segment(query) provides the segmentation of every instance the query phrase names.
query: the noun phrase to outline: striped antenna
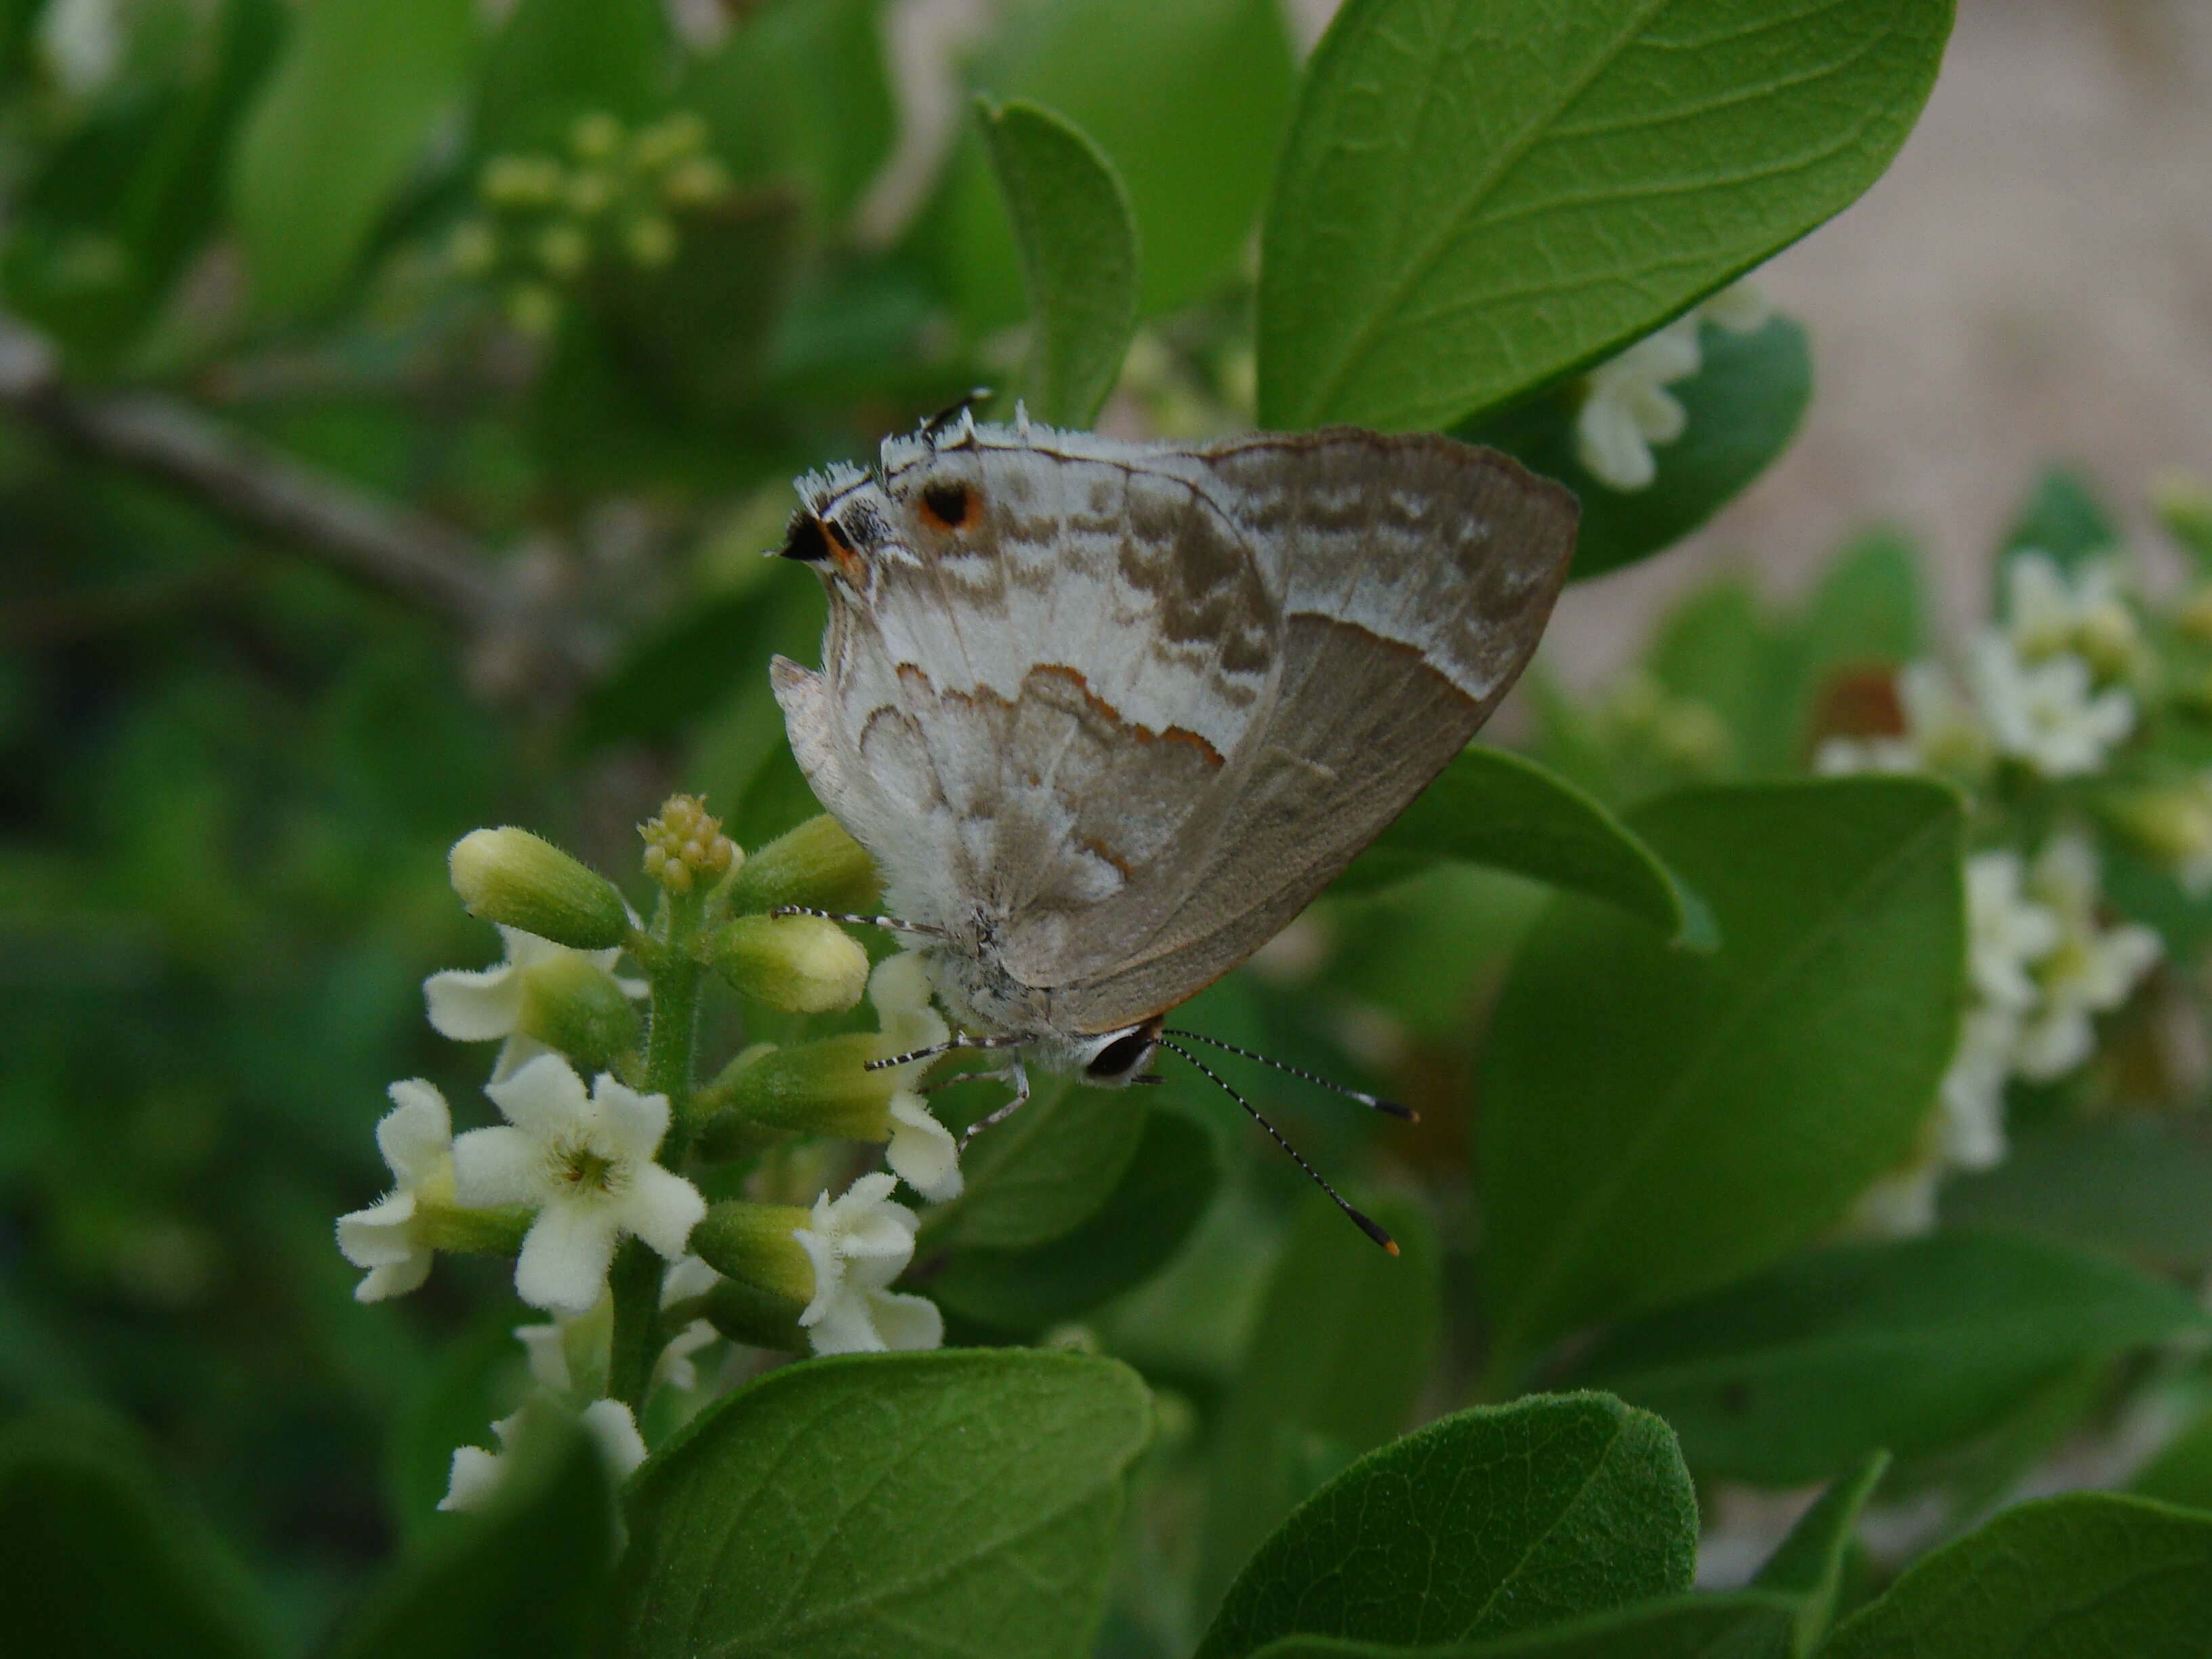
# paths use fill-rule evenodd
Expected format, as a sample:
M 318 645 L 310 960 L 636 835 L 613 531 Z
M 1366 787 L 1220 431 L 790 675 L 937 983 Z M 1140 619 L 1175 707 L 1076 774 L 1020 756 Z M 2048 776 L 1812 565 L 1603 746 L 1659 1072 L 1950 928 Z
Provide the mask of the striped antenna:
M 1164 1036 L 1202 1042 L 1272 1067 L 1353 1099 L 1375 1110 L 1410 1123 L 1419 1121 L 1415 1110 L 1400 1103 L 1356 1090 L 1264 1054 L 1190 1030 L 1171 1030 L 1163 1032 Z

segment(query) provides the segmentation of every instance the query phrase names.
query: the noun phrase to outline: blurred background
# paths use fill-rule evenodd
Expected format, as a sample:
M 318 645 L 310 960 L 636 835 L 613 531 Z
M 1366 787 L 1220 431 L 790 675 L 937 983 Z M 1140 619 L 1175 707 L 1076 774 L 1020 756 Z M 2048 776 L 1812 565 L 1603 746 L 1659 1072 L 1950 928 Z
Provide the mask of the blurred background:
M 497 954 L 445 888 L 444 849 L 476 824 L 526 823 L 621 875 L 635 872 L 634 825 L 670 787 L 702 791 L 748 846 L 810 814 L 765 690 L 769 649 L 813 659 L 815 584 L 765 561 L 800 468 L 848 457 L 1019 361 L 1020 289 L 959 83 L 1036 96 L 1079 118 L 1123 167 L 1146 239 L 1149 324 L 1103 424 L 1127 434 L 1231 431 L 1248 419 L 1249 231 L 1300 51 L 1329 8 L 1232 0 L 807 0 L 486 5 L 464 40 L 414 4 L 350 33 L 276 0 L 3 0 L 0 137 L 0 1404 L 98 1401 L 143 1428 L 167 1471 L 309 1633 L 381 1558 L 447 1448 L 482 1431 L 481 1374 L 520 1361 L 501 1275 L 448 1264 L 406 1304 L 357 1308 L 330 1224 L 382 1187 L 370 1133 L 392 1079 L 419 1074 L 472 1096 L 483 1056 L 436 1041 L 422 1020 L 421 979 Z M 1662 607 L 1728 570 L 1791 596 L 1870 521 L 1904 527 L 1951 623 L 1981 614 L 1990 549 L 2045 464 L 2075 464 L 2134 526 L 2154 478 L 2212 467 L 2212 11 L 2193 0 L 1965 0 L 1942 81 L 1901 160 L 1862 203 L 1774 262 L 1759 280 L 1812 331 L 1819 390 L 1793 450 L 1687 546 L 1565 598 L 1543 659 L 1559 681 L 1589 686 L 1628 663 Z M 1536 902 L 1531 889 L 1469 875 L 1302 925 L 1223 994 L 1276 1051 L 1346 1077 L 1384 1077 L 1425 1108 L 1422 1133 L 1375 1144 L 1325 1104 L 1285 1103 L 1293 1133 L 1351 1182 L 1425 1194 L 1464 1279 L 1467 1070 L 1498 958 Z M 1183 1273 L 1102 1319 L 1205 1407 L 1299 1190 L 1295 1173 L 1240 1142 L 1241 1165 Z M 1457 1402 L 1449 1333 L 1434 1399 Z

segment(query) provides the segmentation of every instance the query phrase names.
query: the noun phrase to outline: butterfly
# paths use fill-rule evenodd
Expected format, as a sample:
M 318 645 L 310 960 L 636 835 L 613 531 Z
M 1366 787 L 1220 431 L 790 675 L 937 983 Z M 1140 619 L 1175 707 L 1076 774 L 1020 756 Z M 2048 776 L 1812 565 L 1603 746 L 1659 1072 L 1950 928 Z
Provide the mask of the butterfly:
M 1329 884 L 1468 741 L 1528 663 L 1563 582 L 1577 523 L 1575 497 L 1505 456 L 1432 434 L 1385 435 L 1349 426 L 1199 444 L 1137 443 L 1030 424 L 980 424 L 964 407 L 884 445 L 874 473 L 843 465 L 804 477 L 781 554 L 815 568 L 830 600 L 820 672 L 778 656 L 770 672 L 794 756 L 821 803 L 877 863 L 890 916 L 867 919 L 917 939 L 933 982 L 960 1033 L 950 1047 L 1010 1048 L 1014 1097 L 987 1125 L 1028 1097 L 1027 1060 L 1107 1086 L 1146 1080 L 1170 1011 L 1252 955 Z

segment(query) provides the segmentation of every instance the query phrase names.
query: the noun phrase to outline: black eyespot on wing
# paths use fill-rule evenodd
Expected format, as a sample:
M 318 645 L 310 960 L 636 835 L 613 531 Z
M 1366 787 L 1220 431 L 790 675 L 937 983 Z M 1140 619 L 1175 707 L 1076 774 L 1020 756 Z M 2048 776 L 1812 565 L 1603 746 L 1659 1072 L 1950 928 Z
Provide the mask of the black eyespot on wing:
M 1098 1052 L 1085 1066 L 1085 1075 L 1097 1081 L 1119 1081 L 1148 1060 L 1158 1042 L 1158 1030 L 1149 1024 L 1125 1032 Z
M 966 485 L 953 480 L 938 480 L 925 485 L 921 495 L 921 504 L 925 516 L 939 529 L 957 530 L 966 526 L 975 509 L 975 495 Z
M 786 544 L 781 550 L 781 556 L 805 562 L 819 562 L 830 556 L 830 550 L 821 520 L 802 508 L 794 514 L 787 527 Z

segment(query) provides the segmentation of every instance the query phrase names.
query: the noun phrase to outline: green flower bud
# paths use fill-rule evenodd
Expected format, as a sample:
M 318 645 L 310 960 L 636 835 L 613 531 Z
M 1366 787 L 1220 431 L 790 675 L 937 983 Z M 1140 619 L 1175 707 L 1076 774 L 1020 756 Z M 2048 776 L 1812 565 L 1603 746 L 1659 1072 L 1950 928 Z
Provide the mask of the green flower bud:
M 665 217 L 658 214 L 644 214 L 633 218 L 625 225 L 623 234 L 624 247 L 633 263 L 643 270 L 663 269 L 675 258 L 680 245 L 676 227 Z
M 643 865 L 647 874 L 674 896 L 688 895 L 698 881 L 714 882 L 727 873 L 738 855 L 735 846 L 721 832 L 721 822 L 706 812 L 702 799 L 680 793 L 668 798 L 655 817 L 638 828 L 647 847 Z
M 614 155 L 621 149 L 624 134 L 621 121 L 606 111 L 592 111 L 578 117 L 571 127 L 569 137 L 571 151 L 580 159 L 588 161 L 604 161 Z
M 720 162 L 710 156 L 697 155 L 676 163 L 662 178 L 660 186 L 661 199 L 672 208 L 682 210 L 708 207 L 729 194 L 732 187 L 729 174 Z
M 472 1208 L 419 1200 L 411 1225 L 414 1235 L 424 1247 L 441 1252 L 513 1255 L 518 1253 L 537 1212 L 525 1205 Z
M 880 1033 L 854 1033 L 779 1048 L 761 1045 L 745 1051 L 714 1082 L 709 1091 L 715 1104 L 740 1120 L 807 1133 L 861 1140 L 887 1141 L 891 1132 L 890 1103 L 896 1082 L 894 1070 L 868 1071 L 867 1063 L 885 1056 L 885 1040 Z
M 479 276 L 488 274 L 498 262 L 499 248 L 496 233 L 489 223 L 481 219 L 467 219 L 453 226 L 447 246 L 447 259 L 453 270 L 465 276 Z
M 2212 856 L 2212 783 L 2200 781 L 2172 787 L 2144 790 L 2122 796 L 2106 807 L 2112 819 L 2141 849 L 2158 863 L 2169 866 L 2185 865 Z
M 772 1007 L 795 1013 L 838 1012 L 855 1006 L 866 988 L 870 963 L 861 945 L 837 925 L 817 917 L 801 915 L 776 917 L 756 915 L 739 916 L 712 933 L 702 945 L 704 960 L 735 989 Z
M 507 925 L 575 949 L 600 951 L 622 943 L 629 931 L 628 915 L 620 895 L 611 884 L 546 841 L 517 827 L 476 830 L 455 844 L 448 858 L 452 885 L 472 916 Z
M 539 234 L 535 248 L 538 258 L 547 271 L 558 278 L 572 276 L 581 270 L 590 256 L 589 241 L 581 228 L 574 223 L 563 221 L 548 226 Z
M 808 1346 L 796 1321 L 815 1295 L 813 1265 L 792 1235 L 811 1221 L 811 1212 L 801 1207 L 728 1200 L 713 1205 L 691 1233 L 688 1247 L 723 1276 L 707 1296 L 707 1316 L 725 1336 L 746 1344 L 803 1352 Z
M 550 206 L 559 198 L 565 171 L 558 161 L 548 156 L 510 154 L 492 157 L 485 165 L 479 181 L 479 196 L 489 205 L 503 209 L 525 210 Z
M 509 323 L 522 334 L 541 337 L 550 333 L 560 319 L 561 303 L 556 293 L 542 283 L 527 283 L 516 285 L 507 295 L 506 307 Z
M 516 1030 L 568 1056 L 585 1073 L 599 1070 L 637 1043 L 642 1024 L 637 1006 L 613 976 L 581 955 L 550 956 L 520 969 L 523 1002 Z
M 583 218 L 592 218 L 603 213 L 612 204 L 616 192 L 615 180 L 605 171 L 585 170 L 572 173 L 565 192 L 566 204 L 571 212 Z
M 638 132 L 631 143 L 631 161 L 641 171 L 657 171 L 701 150 L 708 137 L 708 124 L 696 112 L 680 109 Z
M 729 885 L 729 907 L 738 915 L 793 906 L 842 911 L 864 911 L 879 902 L 882 881 L 868 855 L 833 818 L 825 814 L 811 819 L 754 851 Z

